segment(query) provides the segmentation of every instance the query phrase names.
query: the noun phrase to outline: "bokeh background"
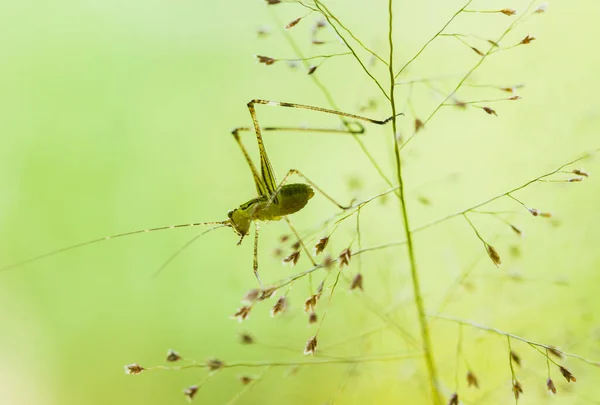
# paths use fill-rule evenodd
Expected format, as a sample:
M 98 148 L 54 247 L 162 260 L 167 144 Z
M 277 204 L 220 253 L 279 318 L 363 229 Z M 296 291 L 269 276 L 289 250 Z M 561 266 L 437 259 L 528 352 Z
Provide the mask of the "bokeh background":
M 163 225 L 225 219 L 227 211 L 256 195 L 250 173 L 229 131 L 250 124 L 245 102 L 257 98 L 330 106 L 303 67 L 292 68 L 282 61 L 268 67 L 257 63 L 253 55 L 296 58 L 284 35 L 290 35 L 307 55 L 344 52 L 337 40 L 317 48 L 310 44 L 311 29 L 319 17 L 311 13 L 286 34 L 281 26 L 308 11 L 289 2 L 268 8 L 264 1 L 200 2 L 65 0 L 51 3 L 27 0 L 2 4 L 0 52 L 0 267 L 53 249 L 110 234 Z M 247 290 L 254 288 L 251 240 L 236 247 L 237 237 L 230 230 L 218 230 L 202 238 L 157 277 L 151 277 L 160 264 L 198 231 L 190 229 L 140 235 L 85 247 L 0 273 L 0 404 L 156 404 L 185 402 L 181 390 L 206 378 L 204 370 L 146 372 L 139 376 L 126 376 L 122 366 L 136 361 L 145 366 L 161 365 L 169 347 L 199 361 L 215 356 L 224 361 L 306 361 L 301 349 L 316 327 L 309 327 L 302 306 L 310 288 L 304 279 L 293 286 L 288 313 L 273 319 L 268 314 L 272 301 L 259 305 L 242 325 L 230 318 Z M 506 38 L 507 46 L 530 34 L 537 38 L 533 43 L 493 55 L 474 73 L 470 84 L 510 86 L 520 84 L 521 101 L 494 103 L 498 118 L 477 109 L 442 108 L 404 153 L 411 220 L 415 227 L 497 195 L 599 147 L 598 52 L 600 2 L 592 0 L 550 2 L 548 12 L 528 19 Z M 577 163 L 593 174 L 582 183 L 539 183 L 517 194 L 526 204 L 555 214 L 551 220 L 532 217 L 508 200 L 486 208 L 518 212 L 504 217 L 525 230 L 526 237 L 518 239 L 505 224 L 489 216 L 474 216 L 478 228 L 501 253 L 504 267 L 494 268 L 469 226 L 459 218 L 431 228 L 415 237 L 427 309 L 486 324 L 596 360 L 600 359 L 599 274 L 598 159 Z M 389 362 L 223 370 L 210 378 L 197 395 L 197 403 L 290 404 L 427 403 L 426 379 L 421 360 Z M 415 351 L 398 337 L 399 326 L 417 337 L 407 259 L 402 247 L 360 255 L 345 272 L 350 278 L 361 268 L 365 278 L 365 294 L 350 293 L 343 278 L 319 335 L 320 354 L 345 358 Z M 388 188 L 350 136 L 284 133 L 264 135 L 270 157 L 280 180 L 290 167 L 301 170 L 341 201 L 368 197 Z M 465 403 L 498 404 L 512 400 L 505 338 L 462 327 L 462 357 L 457 355 L 458 326 L 434 320 L 432 327 L 436 359 L 447 395 L 457 387 Z M 401 135 L 410 135 L 415 116 L 423 119 L 439 99 L 436 89 L 447 93 L 479 56 L 453 38 L 438 39 L 405 74 L 402 79 L 434 78 L 433 86 L 400 86 Z M 569 358 L 564 363 L 579 380 L 568 386 L 554 367 L 551 371 L 560 393 L 553 399 L 545 392 L 546 360 L 529 346 L 513 342 L 524 363 L 517 372 L 526 392 L 519 403 L 599 404 L 598 368 Z M 350 56 L 329 59 L 315 72 L 342 110 L 382 118 L 390 114 L 378 90 Z M 403 64 L 462 5 L 461 1 L 397 2 L 396 7 L 396 64 Z M 333 0 L 325 3 L 374 51 L 386 56 L 386 4 Z M 360 235 L 363 248 L 403 239 L 397 201 L 392 196 L 361 211 Z M 266 284 L 310 267 L 305 257 L 292 269 L 273 254 L 287 230 L 284 222 L 261 227 L 260 262 Z M 262 125 L 305 125 L 339 127 L 339 119 L 313 113 L 258 107 Z M 496 38 L 515 17 L 493 14 L 464 14 L 448 30 Z M 318 224 L 338 211 L 319 195 L 293 219 L 297 228 L 315 238 L 327 233 Z M 389 178 L 394 178 L 390 128 L 368 127 L 363 140 Z M 347 246 L 358 249 L 354 217 L 337 230 L 329 251 L 334 256 Z M 474 1 L 470 9 L 525 8 L 526 1 Z M 505 97 L 491 88 L 470 88 L 459 94 L 464 100 Z M 481 389 L 465 388 L 466 361 L 480 379 Z M 259 375 L 265 374 L 245 392 L 236 375 Z M 240 332 L 252 333 L 261 344 L 245 347 L 238 343 Z M 251 133 L 244 140 L 256 157 Z M 454 284 L 466 270 L 471 273 L 461 285 Z M 328 306 L 324 298 L 317 311 L 321 317 Z M 386 72 L 374 69 L 383 82 Z

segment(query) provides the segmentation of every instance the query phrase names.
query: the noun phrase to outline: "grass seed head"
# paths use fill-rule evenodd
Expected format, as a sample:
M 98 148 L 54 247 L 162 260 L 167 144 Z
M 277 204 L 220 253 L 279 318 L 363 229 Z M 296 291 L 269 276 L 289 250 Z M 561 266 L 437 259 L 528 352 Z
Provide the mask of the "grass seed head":
M 497 112 L 493 109 L 487 106 L 482 107 L 482 108 L 487 114 L 491 115 L 498 116 Z
M 548 347 L 546 348 L 549 353 L 553 355 L 559 359 L 563 359 L 564 357 L 561 351 L 553 347 Z
M 314 312 L 310 312 L 308 320 L 309 324 L 314 324 L 318 321 L 318 317 L 316 313 L 313 311 Z
M 254 381 L 254 378 L 244 375 L 242 375 L 238 377 L 240 382 L 244 385 L 248 385 L 249 384 L 253 381 Z
M 521 360 L 520 356 L 516 354 L 517 353 L 511 350 L 510 353 L 510 357 L 512 361 L 520 367 L 521 365 Z
M 417 118 L 415 118 L 414 124 L 414 128 L 415 132 L 418 132 L 424 128 L 424 123 L 421 119 Z
M 580 176 L 576 177 L 570 178 L 566 181 L 571 182 L 580 182 L 584 180 L 584 177 L 583 176 Z
M 557 392 L 557 391 L 554 384 L 553 380 L 550 378 L 548 378 L 546 382 L 547 389 L 554 394 L 558 393 Z
M 241 344 L 248 345 L 255 343 L 255 341 L 251 334 L 245 333 L 243 333 L 239 335 L 239 340 Z
M 471 47 L 473 46 L 469 47 L 477 54 L 480 56 L 485 56 L 485 55 L 482 51 L 475 47 Z
M 561 366 L 560 367 L 560 371 L 563 376 L 567 381 L 568 382 L 576 382 L 576 378 L 573 376 L 569 370 Z
M 357 273 L 355 277 L 353 279 L 351 283 L 350 290 L 361 289 L 359 290 L 364 291 L 363 286 L 363 277 L 361 273 Z
M 283 263 L 288 263 L 294 266 L 296 265 L 299 259 L 300 255 L 300 251 L 298 250 L 296 251 L 295 251 L 291 254 L 283 259 Z
M 251 303 L 255 302 L 258 298 L 260 293 L 261 293 L 260 289 L 252 289 L 248 291 L 242 300 L 242 302 Z
M 516 14 L 518 12 L 514 9 L 510 8 L 505 8 L 500 10 L 499 11 L 499 12 L 507 16 L 512 16 Z
M 575 169 L 571 172 L 578 175 L 580 176 L 587 177 L 591 176 L 590 175 L 589 172 L 581 168 L 579 169 Z
M 283 28 L 287 30 L 292 28 L 298 24 L 301 21 L 303 17 L 298 17 L 300 18 L 297 18 L 288 23 L 288 24 Z
M 523 395 L 523 390 L 521 385 L 519 381 L 518 380 L 514 380 L 512 390 L 515 397 L 516 400 L 517 398 L 517 401 L 522 393 Z
M 526 37 L 521 40 L 519 44 L 523 45 L 531 43 L 532 41 L 536 40 L 536 38 L 532 36 L 528 35 Z
M 238 320 L 238 322 L 242 322 L 243 321 L 248 317 L 250 312 L 253 306 L 247 305 L 239 308 L 238 309 L 231 317 Z
M 486 244 L 486 250 L 488 255 L 494 264 L 499 268 L 502 263 L 500 256 L 493 246 Z
M 304 311 L 308 313 L 309 312 L 314 311 L 317 302 L 318 296 L 316 293 L 305 300 L 304 307 Z
M 459 405 L 459 398 L 457 392 L 453 393 L 449 400 L 448 405 Z
M 176 362 L 182 359 L 182 357 L 175 351 L 171 349 L 169 351 L 168 349 L 166 360 L 168 362 Z
M 216 358 L 212 358 L 212 359 L 207 360 L 206 364 L 208 368 L 211 372 L 214 371 L 218 370 L 224 367 L 224 362 Z
M 315 353 L 317 345 L 317 337 L 316 335 L 312 337 L 306 342 L 306 344 L 303 353 L 306 355 L 311 355 Z
M 468 107 L 468 104 L 464 101 L 456 99 L 454 101 L 453 99 L 454 106 L 458 108 L 465 109 Z
M 281 313 L 285 312 L 288 306 L 288 304 L 287 300 L 285 296 L 281 296 L 272 308 L 270 312 L 272 317 L 274 317 Z
M 472 387 L 479 388 L 479 385 L 478 380 L 475 374 L 470 370 L 467 373 L 466 377 L 468 385 L 468 387 Z
M 264 64 L 268 66 L 274 64 L 276 61 L 276 59 L 267 56 L 259 55 L 255 55 L 255 56 L 257 59 L 258 63 L 260 63 Z
M 516 226 L 512 224 L 510 226 L 513 231 L 519 236 L 522 237 L 524 236 L 524 232 L 519 228 Z
M 534 11 L 534 13 L 539 14 L 547 12 L 548 8 L 548 3 L 546 2 L 539 4 Z
M 266 0 L 267 5 L 274 5 L 278 4 L 282 2 L 282 0 Z
M 329 237 L 324 237 L 320 239 L 319 240 L 315 245 L 314 247 L 315 253 L 315 255 L 319 255 L 326 247 L 328 245 Z
M 188 401 L 192 401 L 196 395 L 199 389 L 200 388 L 196 385 L 194 385 L 187 388 L 183 391 L 184 395 L 187 397 Z
M 339 258 L 339 267 L 341 268 L 344 266 L 348 266 L 351 260 L 351 252 L 350 248 L 345 248 L 340 254 L 338 260 Z
M 125 373 L 129 375 L 135 375 L 139 374 L 145 370 L 145 368 L 136 363 L 133 363 L 128 365 L 124 366 Z

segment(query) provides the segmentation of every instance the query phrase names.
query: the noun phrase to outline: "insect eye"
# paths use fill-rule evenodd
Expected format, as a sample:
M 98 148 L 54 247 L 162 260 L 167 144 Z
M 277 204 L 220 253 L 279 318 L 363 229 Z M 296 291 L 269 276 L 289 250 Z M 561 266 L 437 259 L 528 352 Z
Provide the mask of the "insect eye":
M 228 218 L 230 218 L 231 220 L 234 210 L 230 210 L 230 212 L 229 210 L 227 214 Z

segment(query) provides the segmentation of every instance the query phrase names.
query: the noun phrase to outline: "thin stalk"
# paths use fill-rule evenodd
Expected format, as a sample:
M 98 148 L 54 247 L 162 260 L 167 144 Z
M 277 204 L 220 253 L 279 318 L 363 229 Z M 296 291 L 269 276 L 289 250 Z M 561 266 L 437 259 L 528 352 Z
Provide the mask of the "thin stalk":
M 232 368 L 251 368 L 274 367 L 282 367 L 301 366 L 308 365 L 312 366 L 319 365 L 344 364 L 359 364 L 371 362 L 381 362 L 405 360 L 410 360 L 420 355 L 420 353 L 402 353 L 404 354 L 344 358 L 322 359 L 310 359 L 291 361 L 244 361 L 227 363 L 223 363 L 221 369 Z M 202 363 L 193 363 L 188 365 L 176 366 L 166 366 L 162 365 L 145 368 L 146 371 L 161 370 L 169 370 L 178 371 L 188 369 L 196 369 L 194 368 L 207 369 L 211 366 L 204 362 Z
M 485 60 L 493 53 L 497 47 L 496 45 L 491 45 L 491 47 L 480 57 L 478 61 L 462 78 L 452 91 L 447 96 L 433 111 L 423 122 L 423 125 L 427 125 L 428 123 L 442 107 L 446 104 L 448 100 L 452 98 L 471 76 L 476 69 L 480 67 Z M 500 36 L 494 43 L 498 44 L 511 32 L 514 27 L 518 25 L 527 14 L 537 0 L 532 0 L 528 5 L 523 14 L 512 23 Z M 416 130 L 406 141 L 402 146 L 401 149 L 407 146 L 413 139 L 417 133 Z M 463 7 L 459 12 L 463 12 L 465 7 Z
M 367 75 L 371 78 L 381 91 L 386 98 L 391 101 L 390 96 L 386 92 L 381 84 L 373 75 L 368 69 L 365 65 L 352 47 L 346 39 L 340 32 L 336 26 L 332 21 L 332 16 L 330 11 L 319 1 L 315 0 L 315 5 L 326 19 L 332 28 L 345 45 L 350 51 Z
M 368 150 L 363 142 L 356 134 L 352 134 L 353 139 L 357 142 L 360 148 L 383 180 L 392 188 L 392 183 L 385 174 L 373 156 Z M 338 106 L 330 92 L 318 78 L 317 75 L 311 75 L 311 78 L 315 84 L 321 91 L 328 102 L 333 109 L 340 110 Z M 284 32 L 284 36 L 290 46 L 303 63 L 307 70 L 309 66 L 303 53 L 292 37 L 290 36 L 288 32 Z M 274 12 L 273 17 L 277 22 L 280 27 L 281 23 Z M 349 128 L 347 121 L 342 120 L 343 125 L 347 128 Z
M 417 53 L 401 68 L 395 76 L 395 78 L 399 77 L 408 66 L 421 55 L 421 54 L 429 45 L 432 42 L 441 35 L 444 31 L 457 16 L 461 13 L 465 11 L 465 8 L 474 0 L 468 0 L 463 6 L 462 8 L 457 11 L 435 35 L 431 37 Z
M 395 96 L 395 89 L 393 33 L 393 0 L 388 0 L 389 25 L 388 30 L 389 54 L 389 60 L 388 67 L 390 84 L 390 89 L 389 98 L 392 111 L 392 133 L 394 145 L 397 178 L 398 182 L 401 213 L 403 218 L 404 231 L 406 239 L 409 259 L 415 305 L 417 309 L 423 350 L 427 369 L 429 377 L 429 381 L 433 405 L 442 405 L 442 400 L 438 390 L 438 381 L 436 365 L 434 361 L 428 321 L 423 300 L 413 241 L 409 221 L 404 190 L 404 181 L 402 173 L 402 168 L 399 143 L 397 136 L 397 126 Z

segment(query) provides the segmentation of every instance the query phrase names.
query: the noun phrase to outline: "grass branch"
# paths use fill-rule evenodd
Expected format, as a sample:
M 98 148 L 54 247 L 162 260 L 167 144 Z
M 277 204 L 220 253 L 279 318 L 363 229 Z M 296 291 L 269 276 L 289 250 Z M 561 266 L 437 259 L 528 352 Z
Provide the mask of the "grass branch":
M 315 5 L 323 15 L 339 37 L 350 51 L 356 60 L 365 72 L 373 81 L 381 91 L 386 99 L 390 100 L 390 96 L 386 92 L 381 84 L 369 70 L 365 65 L 356 52 L 339 30 L 334 23 L 335 16 L 323 5 L 321 1 L 315 0 Z
M 391 355 L 371 356 L 342 358 L 320 359 L 314 359 L 282 361 L 240 361 L 228 363 L 226 362 L 220 365 L 219 369 L 250 368 L 277 367 L 287 367 L 311 365 L 352 364 L 375 362 L 383 362 L 415 359 L 423 354 L 416 352 L 415 353 L 395 354 Z M 162 366 L 162 365 L 145 368 L 148 371 L 158 370 L 179 371 L 189 369 L 209 369 L 213 366 L 208 362 L 192 362 L 194 363 L 178 366 Z
M 596 367 L 600 367 L 600 361 L 586 358 L 577 354 L 566 352 L 554 346 L 534 341 L 521 336 L 479 323 L 473 321 L 467 320 L 452 316 L 439 314 L 435 315 L 428 315 L 433 318 L 464 325 L 501 336 L 520 341 L 542 349 L 547 349 L 550 351 L 558 352 L 564 356 L 575 359 Z
M 454 14 L 437 33 L 428 40 L 422 47 L 409 61 L 405 63 L 402 67 L 396 74 L 393 78 L 398 78 L 412 62 L 418 58 L 423 52 L 435 39 L 439 37 L 458 15 L 462 13 L 472 2 L 474 0 L 469 0 L 458 10 Z
M 399 141 L 397 135 L 397 117 L 395 101 L 395 88 L 393 24 L 393 0 L 388 0 L 388 28 L 389 60 L 388 65 L 390 93 L 389 99 L 392 112 L 392 138 L 394 146 L 394 150 L 397 180 L 400 193 L 400 207 L 409 260 L 412 285 L 413 289 L 414 302 L 416 307 L 421 336 L 421 342 L 427 370 L 432 402 L 435 405 L 442 405 L 442 400 L 439 392 L 438 383 L 438 378 L 430 334 L 428 320 L 426 315 L 424 302 L 420 284 L 420 278 L 417 263 L 406 201 L 404 180 L 402 172 L 402 164 Z
M 475 70 L 479 68 L 484 61 L 491 55 L 497 46 L 498 45 L 491 45 L 488 49 L 462 78 L 451 92 L 447 96 L 429 115 L 423 122 L 425 126 L 436 114 L 456 93 L 471 76 Z M 537 0 L 532 0 L 529 4 L 525 11 L 519 18 L 515 19 L 501 35 L 494 41 L 494 44 L 499 44 L 527 14 L 535 2 Z M 417 135 L 418 131 L 414 131 L 412 135 L 408 138 L 401 148 L 402 149 L 411 143 Z
M 391 181 L 383 171 L 381 167 L 377 162 L 373 155 L 369 152 L 364 143 L 357 134 L 351 134 L 351 135 L 374 168 L 382 179 L 391 187 L 393 187 L 393 183 Z M 322 82 L 317 75 L 310 75 L 312 81 L 320 90 L 332 109 L 336 110 L 340 110 L 331 93 Z M 305 59 L 303 52 L 289 33 L 290 32 L 284 30 L 283 34 L 286 40 L 296 55 L 298 55 L 304 65 L 305 69 L 309 69 L 309 64 Z M 351 129 L 350 125 L 346 120 L 342 119 L 341 122 L 349 131 Z M 283 26 L 273 11 L 272 16 L 277 22 L 278 26 Z

